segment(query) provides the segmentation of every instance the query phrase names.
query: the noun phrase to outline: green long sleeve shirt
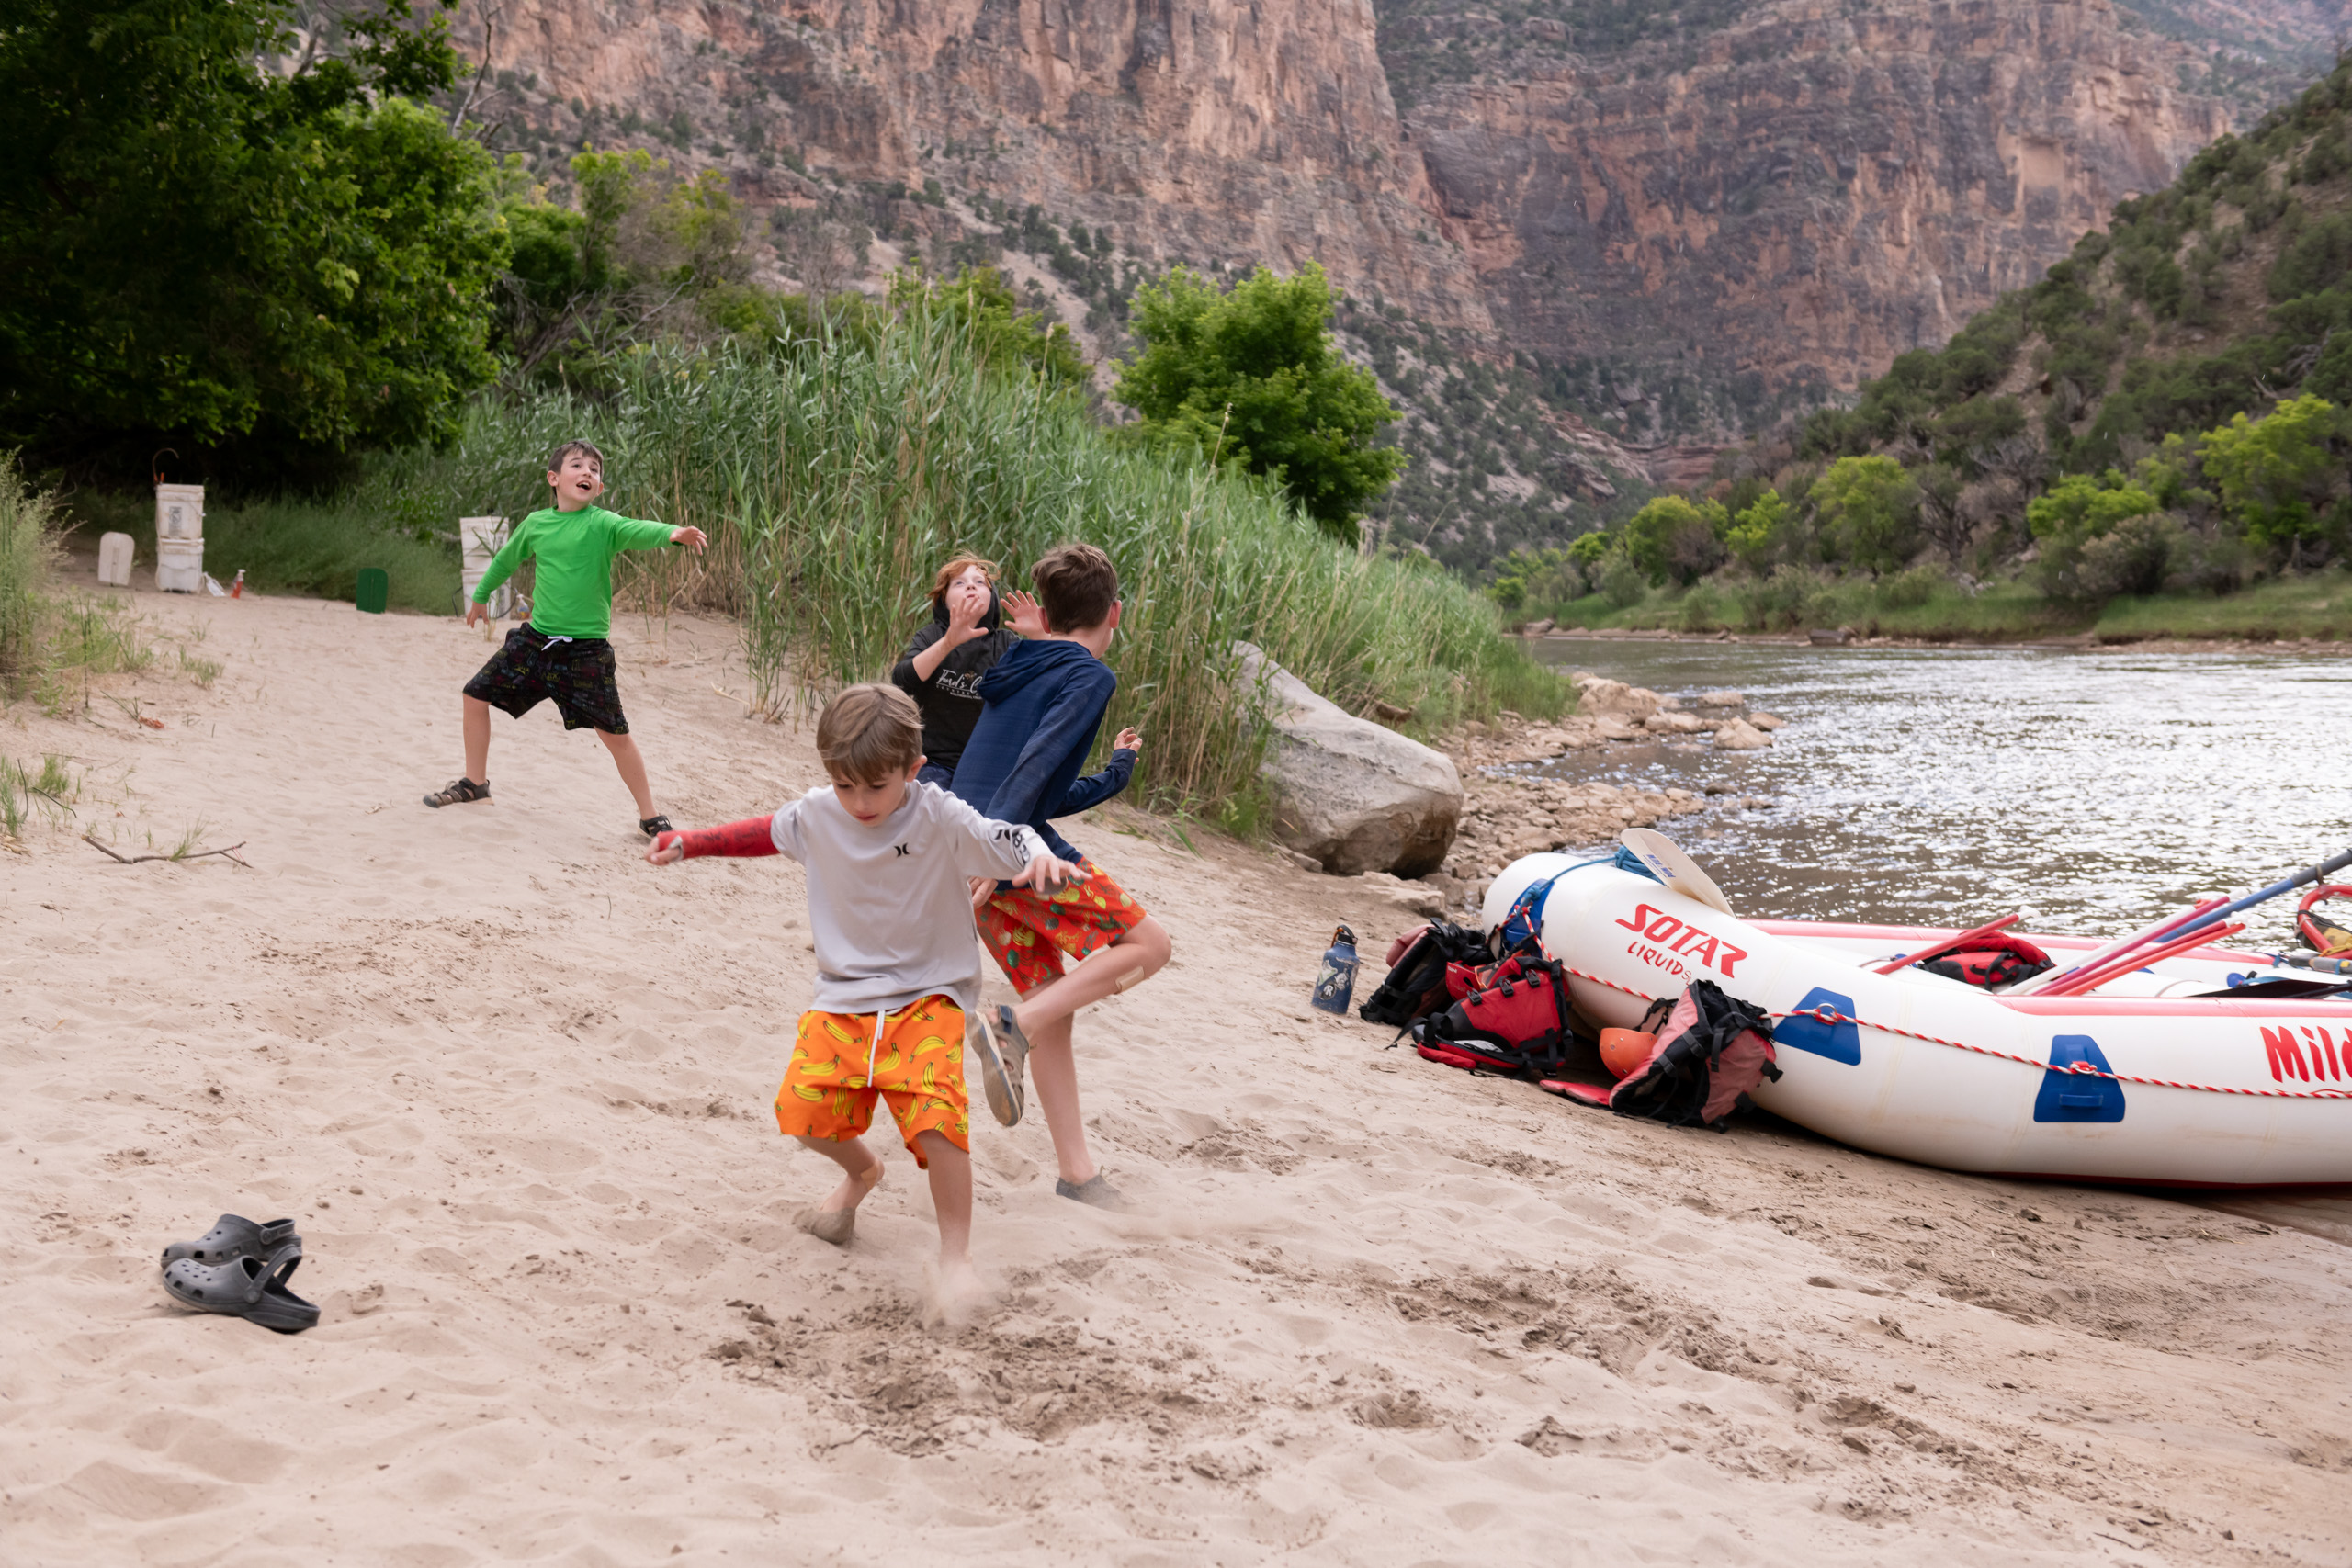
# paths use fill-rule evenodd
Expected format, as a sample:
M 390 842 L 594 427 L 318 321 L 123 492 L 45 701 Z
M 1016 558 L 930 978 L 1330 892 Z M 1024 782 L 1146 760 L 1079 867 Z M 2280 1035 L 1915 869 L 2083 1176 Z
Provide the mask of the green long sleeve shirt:
M 483 604 L 526 558 L 537 561 L 529 623 L 543 636 L 605 639 L 609 634 L 612 597 L 611 563 L 621 550 L 656 548 L 670 543 L 673 527 L 667 524 L 627 518 L 592 504 L 571 513 L 550 508 L 529 513 L 491 561 L 473 593 L 473 602 Z

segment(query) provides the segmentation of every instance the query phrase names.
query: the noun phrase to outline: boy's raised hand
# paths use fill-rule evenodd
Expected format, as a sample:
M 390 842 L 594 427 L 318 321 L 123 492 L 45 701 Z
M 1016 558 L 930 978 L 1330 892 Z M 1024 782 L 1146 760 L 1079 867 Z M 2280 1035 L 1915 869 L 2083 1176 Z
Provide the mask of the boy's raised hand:
M 660 834 L 646 852 L 645 858 L 649 863 L 659 865 L 676 863 L 684 858 L 684 836 L 681 833 L 673 831 Z
M 1028 887 L 1040 891 L 1048 891 L 1082 879 L 1085 874 L 1080 868 L 1048 853 L 1040 853 L 1010 880 L 1016 886 Z
M 1114 740 L 1114 750 L 1123 750 L 1135 752 L 1139 756 L 1142 741 L 1141 732 L 1130 727 L 1122 729 Z
M 707 542 L 707 536 L 697 527 L 684 526 L 672 529 L 671 543 L 674 545 L 684 545 L 699 554 L 706 548 Z
M 1023 637 L 1033 639 L 1046 636 L 1047 632 L 1041 607 L 1034 596 L 1023 590 L 1010 590 L 1002 595 L 1002 604 L 1012 629 Z

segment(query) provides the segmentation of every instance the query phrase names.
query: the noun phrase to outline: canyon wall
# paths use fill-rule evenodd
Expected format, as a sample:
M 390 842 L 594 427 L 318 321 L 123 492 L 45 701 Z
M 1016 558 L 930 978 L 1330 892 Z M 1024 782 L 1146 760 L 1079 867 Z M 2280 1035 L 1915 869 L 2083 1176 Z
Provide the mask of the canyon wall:
M 1464 253 L 1443 238 L 1419 159 L 1408 155 L 1375 48 L 1375 23 L 1368 0 L 833 0 L 764 6 L 733 0 L 472 0 L 460 28 L 470 55 L 537 85 L 511 90 L 519 124 L 559 143 L 581 130 L 583 107 L 628 108 L 660 126 L 684 111 L 698 148 L 729 162 L 753 189 L 793 183 L 756 169 L 752 151 L 785 147 L 812 169 L 849 181 L 941 182 L 951 194 L 979 194 L 1113 229 L 1120 244 L 1144 257 L 1261 263 L 1286 271 L 1317 258 L 1350 290 L 1404 300 L 1432 321 L 1484 334 L 1493 324 Z
M 1096 254 L 1288 270 L 1313 257 L 1350 291 L 1449 330 L 1465 352 L 1540 361 L 1548 400 L 1630 442 L 1719 439 L 1856 384 L 1907 348 L 1937 344 L 2002 291 L 2032 280 L 2125 195 L 2155 187 L 2244 110 L 2214 88 L 2211 59 L 2236 48 L 2217 36 L 2199 47 L 2152 31 L 2148 1 L 1943 0 L 1509 0 L 1492 12 L 1448 0 L 466 0 L 458 30 L 468 55 L 489 65 L 478 117 L 550 171 L 581 144 L 644 143 L 694 166 L 718 165 L 754 200 L 802 202 L 939 183 L 930 206 L 898 202 L 899 228 L 999 243 L 987 212 L 998 201 L 1086 225 Z M 2237 26 L 2310 30 L 2312 0 L 2166 0 L 2165 15 L 2207 7 Z
M 2177 91 L 2174 48 L 2120 29 L 2109 0 L 1942 0 L 1859 7 L 1828 0 L 1779 0 L 1681 48 L 1688 63 L 1662 70 L 1663 49 L 1638 50 L 1602 62 L 1524 49 L 1478 82 L 1434 84 L 1407 117 L 1408 129 L 1446 211 L 1446 231 L 1472 260 L 1510 342 L 1544 355 L 1652 363 L 1757 398 L 1793 386 L 1848 389 L 1908 347 L 1936 345 L 2002 292 L 2031 281 L 2123 197 L 2163 186 L 2188 155 L 2229 127 L 2221 104 Z

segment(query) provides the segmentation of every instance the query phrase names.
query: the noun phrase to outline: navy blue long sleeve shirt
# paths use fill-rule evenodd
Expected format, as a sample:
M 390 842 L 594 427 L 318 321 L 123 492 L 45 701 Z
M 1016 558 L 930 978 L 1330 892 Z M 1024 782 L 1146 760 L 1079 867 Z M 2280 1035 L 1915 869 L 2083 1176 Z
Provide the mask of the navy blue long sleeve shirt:
M 1019 641 L 980 679 L 983 711 L 965 747 L 951 786 L 955 794 L 996 820 L 1032 826 L 1057 856 L 1075 861 L 1080 853 L 1052 829 L 1049 817 L 1097 804 L 1073 789 L 1118 682 L 1112 669 L 1078 643 L 1057 639 Z M 1131 769 L 1133 753 L 1122 753 L 1106 773 L 1118 772 L 1122 756 Z

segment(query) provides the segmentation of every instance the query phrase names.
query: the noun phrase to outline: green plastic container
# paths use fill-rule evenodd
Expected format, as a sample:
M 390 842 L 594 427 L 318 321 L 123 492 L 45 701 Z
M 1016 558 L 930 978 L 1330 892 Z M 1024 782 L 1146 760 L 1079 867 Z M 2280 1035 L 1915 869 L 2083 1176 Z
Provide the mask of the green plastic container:
M 356 596 L 356 608 L 365 613 L 382 614 L 388 608 L 390 587 L 388 572 L 382 569 L 370 568 L 360 570 L 357 574 Z

